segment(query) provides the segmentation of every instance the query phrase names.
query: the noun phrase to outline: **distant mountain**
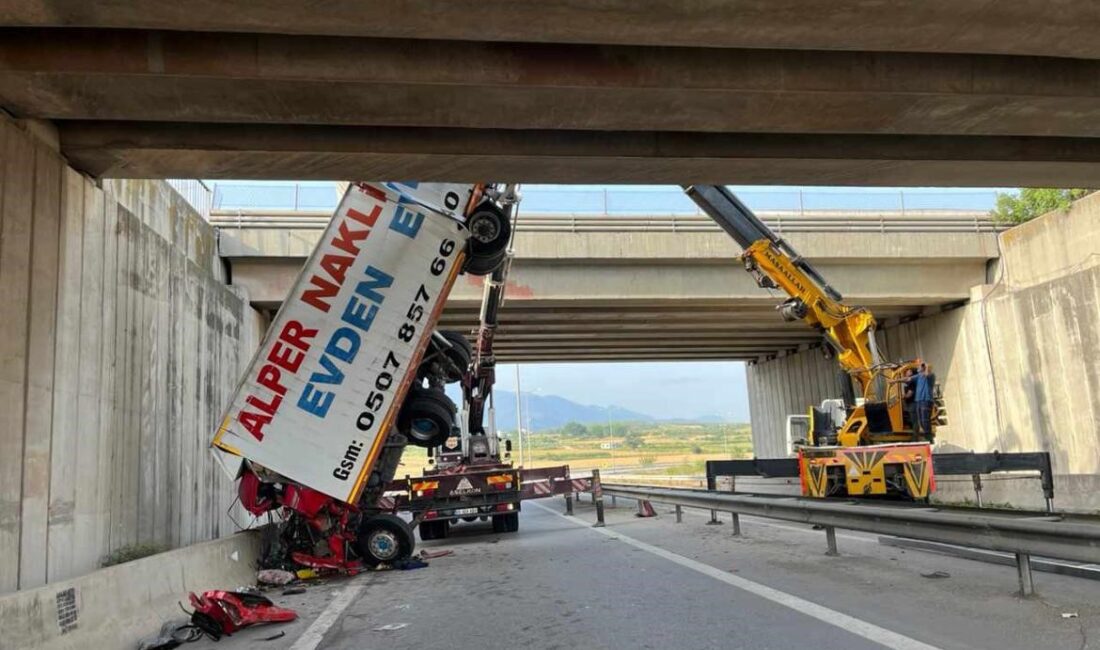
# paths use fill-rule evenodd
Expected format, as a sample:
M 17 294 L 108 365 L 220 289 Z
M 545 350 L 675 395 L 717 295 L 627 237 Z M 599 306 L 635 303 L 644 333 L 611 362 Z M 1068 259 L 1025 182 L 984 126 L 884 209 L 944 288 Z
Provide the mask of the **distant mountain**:
M 728 418 L 715 414 L 707 414 L 689 418 L 664 418 L 659 421 L 671 424 L 717 424 L 731 422 Z
M 655 421 L 654 417 L 616 406 L 606 407 L 580 404 L 559 396 L 522 393 L 524 426 L 534 431 L 560 427 L 570 421 L 580 422 L 585 424 L 607 422 L 609 417 L 613 421 Z M 514 391 L 494 390 L 495 419 L 498 430 L 516 430 L 516 401 Z
M 524 393 L 522 395 L 523 405 L 523 427 L 536 431 L 557 428 L 571 421 L 587 424 L 607 423 L 608 419 L 615 421 L 662 422 L 677 423 L 716 423 L 726 421 L 719 415 L 705 415 L 695 418 L 658 419 L 651 416 L 614 405 L 608 407 L 581 404 L 559 396 Z M 503 431 L 516 430 L 516 401 L 514 392 L 496 389 L 494 393 L 495 418 L 497 429 Z M 452 384 L 448 391 L 457 402 L 460 397 Z

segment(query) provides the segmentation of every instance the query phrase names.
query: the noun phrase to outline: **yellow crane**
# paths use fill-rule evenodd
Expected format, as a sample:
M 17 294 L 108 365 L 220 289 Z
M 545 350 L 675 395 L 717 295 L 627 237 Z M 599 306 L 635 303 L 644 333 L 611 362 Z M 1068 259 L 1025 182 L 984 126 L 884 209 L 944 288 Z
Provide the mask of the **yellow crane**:
M 920 361 L 884 362 L 875 342 L 875 318 L 866 308 L 845 304 L 842 297 L 794 248 L 770 229 L 726 187 L 714 185 L 693 185 L 683 187 L 690 198 L 744 249 L 740 259 L 761 288 L 782 290 L 788 297 L 777 309 L 785 321 L 802 321 L 821 332 L 827 349 L 858 387 L 861 400 L 846 406 L 846 418 L 836 423 L 828 411 L 810 407 L 811 426 L 807 442 L 799 448 L 800 474 L 804 493 L 811 496 L 903 494 L 916 499 L 926 498 L 933 487 L 930 441 L 940 414 L 939 404 L 933 405 L 932 430 L 926 438 L 917 434 L 905 407 L 906 376 L 919 369 Z

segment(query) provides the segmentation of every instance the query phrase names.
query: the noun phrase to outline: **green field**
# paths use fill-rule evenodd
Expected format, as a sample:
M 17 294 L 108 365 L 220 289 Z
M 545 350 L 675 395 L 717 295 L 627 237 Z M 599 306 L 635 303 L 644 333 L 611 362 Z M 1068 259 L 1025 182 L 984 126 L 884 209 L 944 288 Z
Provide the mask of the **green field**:
M 703 476 L 705 460 L 752 457 L 751 435 L 748 424 L 682 424 L 627 422 L 611 422 L 610 427 L 606 424 L 586 426 L 571 422 L 560 428 L 526 433 L 523 463 L 519 462 L 519 447 L 515 432 L 504 432 L 505 437 L 513 441 L 513 460 L 530 468 L 567 464 L 576 472 L 584 472 L 595 468 L 651 476 Z M 425 450 L 410 447 L 405 453 L 400 473 L 417 474 L 426 463 Z M 613 443 L 613 449 L 601 448 L 609 443 Z

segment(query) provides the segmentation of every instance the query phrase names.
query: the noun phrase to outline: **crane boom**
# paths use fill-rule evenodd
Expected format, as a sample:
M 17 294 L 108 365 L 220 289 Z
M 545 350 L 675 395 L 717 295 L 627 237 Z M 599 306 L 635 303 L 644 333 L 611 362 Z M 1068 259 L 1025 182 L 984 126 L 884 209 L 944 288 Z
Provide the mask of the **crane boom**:
M 872 368 L 882 362 L 873 335 L 876 323 L 872 314 L 864 308 L 845 305 L 842 295 L 834 288 L 788 243 L 777 235 L 731 192 L 726 187 L 717 185 L 690 185 L 683 188 L 690 198 L 743 248 L 742 260 L 760 287 L 782 289 L 789 297 L 778 308 L 782 316 L 789 321 L 800 320 L 823 332 L 839 363 L 859 384 L 863 392 L 867 391 L 873 376 Z

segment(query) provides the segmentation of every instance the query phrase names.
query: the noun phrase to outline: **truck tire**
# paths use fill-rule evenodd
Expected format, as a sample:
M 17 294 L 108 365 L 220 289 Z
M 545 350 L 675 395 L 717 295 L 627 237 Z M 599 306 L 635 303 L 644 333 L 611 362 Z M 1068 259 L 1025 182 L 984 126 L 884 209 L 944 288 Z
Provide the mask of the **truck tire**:
M 355 545 L 364 564 L 371 567 L 386 563 L 390 563 L 410 557 L 415 547 L 415 541 L 411 529 L 403 519 L 391 514 L 380 514 L 363 520 L 359 527 Z
M 486 275 L 492 272 L 504 259 L 511 233 L 511 225 L 507 217 L 495 204 L 484 202 L 476 208 L 467 220 L 467 227 L 470 232 L 467 248 L 467 259 L 464 270 L 473 275 Z
M 423 521 L 418 525 L 420 537 L 422 541 L 429 541 L 439 539 L 443 539 L 447 537 L 449 532 L 449 522 L 446 520 L 433 520 L 429 521 Z
M 420 447 L 431 448 L 441 445 L 451 433 L 457 409 L 453 401 L 441 390 L 414 386 L 410 390 L 398 415 L 397 425 L 399 432 L 408 438 L 410 443 Z
M 492 525 L 494 533 L 502 533 L 507 532 L 507 525 L 505 519 L 506 515 L 498 515 L 492 517 Z
M 464 373 L 467 371 L 473 357 L 473 346 L 469 341 L 461 332 L 450 330 L 439 330 L 439 334 L 445 338 L 452 345 L 451 349 L 444 352 L 448 359 Z M 445 378 L 449 384 L 455 382 L 462 380 L 462 374 L 455 376 L 448 375 Z
M 519 512 L 513 512 L 503 516 L 505 528 L 505 532 L 517 532 L 519 527 Z
M 495 254 L 482 254 L 468 253 L 464 267 L 464 271 L 470 275 L 479 276 L 484 276 L 492 274 L 503 262 L 507 255 L 507 250 L 502 250 Z

